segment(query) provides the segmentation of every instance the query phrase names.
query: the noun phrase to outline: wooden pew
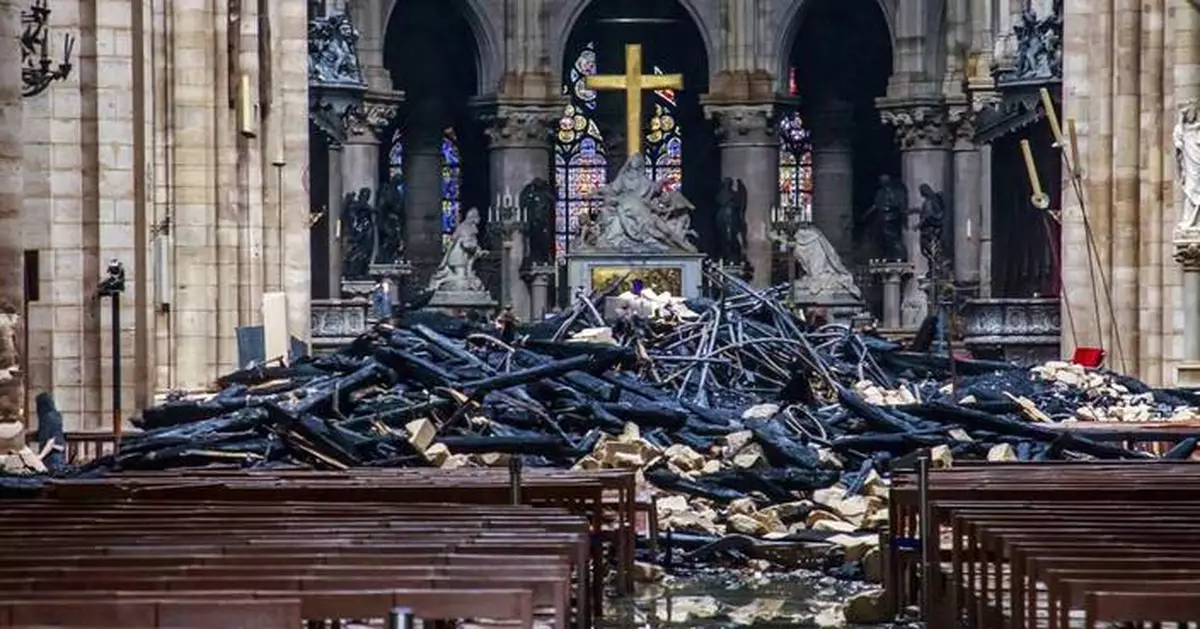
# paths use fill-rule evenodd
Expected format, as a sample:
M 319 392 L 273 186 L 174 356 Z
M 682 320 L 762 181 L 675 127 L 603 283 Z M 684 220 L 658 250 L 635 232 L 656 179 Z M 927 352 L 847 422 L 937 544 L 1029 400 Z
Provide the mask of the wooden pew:
M 968 466 L 931 472 L 928 492 L 932 514 L 939 536 L 932 582 L 920 584 L 931 589 L 936 618 L 929 618 L 931 628 L 960 622 L 979 627 L 1066 627 L 1069 609 L 1081 609 L 1090 590 L 1076 585 L 1124 569 L 1146 582 L 1165 587 L 1183 587 L 1200 579 L 1200 543 L 1189 548 L 1200 528 L 1200 466 L 1180 463 L 1124 463 Z M 902 473 L 893 479 L 890 530 L 887 535 L 886 586 L 893 606 L 914 600 L 909 588 L 915 563 L 897 548 L 918 535 L 915 477 Z M 1069 580 L 1055 576 L 1074 565 Z
M 37 600 L 6 600 L 0 603 L 0 627 L 40 626 L 118 628 L 223 629 L 233 627 L 254 627 L 258 629 L 295 629 L 301 625 L 301 607 L 299 599 L 291 598 L 220 601 L 220 605 L 183 599 L 99 600 L 62 599 L 53 601 Z
M 128 578 L 116 579 L 120 566 L 130 564 L 129 557 L 154 558 L 157 567 L 177 583 L 179 566 L 220 557 L 233 562 L 239 557 L 254 558 L 255 564 L 212 566 L 208 574 L 191 574 L 173 587 L 189 587 L 170 596 L 190 596 L 196 587 L 223 578 L 242 584 L 220 593 L 235 598 L 269 577 L 276 585 L 301 586 L 305 615 L 312 618 L 315 597 L 349 582 L 366 592 L 393 592 L 406 583 L 421 585 L 439 581 L 436 588 L 401 588 L 426 608 L 439 600 L 452 601 L 441 593 L 449 586 L 464 585 L 454 591 L 481 593 L 503 586 L 505 578 L 525 581 L 531 588 L 510 587 L 529 605 L 512 607 L 505 613 L 520 620 L 532 613 L 533 596 L 539 585 L 537 571 L 553 572 L 553 567 L 512 566 L 512 557 L 559 560 L 558 566 L 587 565 L 589 525 L 561 510 L 499 506 L 453 505 L 419 505 L 357 502 L 292 504 L 269 500 L 279 494 L 260 494 L 262 501 L 241 500 L 224 503 L 144 502 L 110 503 L 103 496 L 112 492 L 101 488 L 100 495 L 79 493 L 73 499 L 10 503 L 0 530 L 9 535 L 2 572 L 9 573 L 59 557 L 73 563 L 86 562 L 106 579 L 100 593 L 120 584 L 130 585 Z M 542 599 L 555 602 L 556 625 L 563 626 L 568 607 L 563 601 L 570 574 L 566 571 L 541 581 Z M 485 552 L 493 568 L 479 567 L 470 576 L 478 582 L 467 583 L 461 563 L 450 567 L 444 559 L 457 550 Z M 433 554 L 438 570 L 414 571 L 418 564 L 395 567 L 396 560 L 415 550 Z M 67 574 L 35 569 L 29 572 L 39 584 L 68 583 Z M 142 575 L 142 587 L 164 579 Z M 416 545 L 396 543 L 405 536 L 418 538 Z M 587 627 L 590 619 L 582 609 L 579 627 Z M 371 573 L 371 577 L 350 577 L 354 570 Z M 375 558 L 374 569 L 360 561 L 364 557 Z M 332 484 L 318 488 L 318 495 L 336 487 Z M 61 597 L 63 593 L 53 592 L 36 596 Z M 178 524 L 191 518 L 191 530 Z M 305 487 L 287 489 L 303 495 Z M 380 564 L 379 557 L 389 559 L 392 565 Z M 358 498 L 361 487 L 349 487 Z M 212 574 L 222 568 L 224 577 Z M 258 490 L 251 484 L 240 489 Z M 283 576 L 264 576 L 279 571 Z
M 315 550 L 326 552 L 330 541 L 321 538 L 324 532 L 344 540 L 349 533 L 357 541 L 378 540 L 385 544 L 415 534 L 424 534 L 423 541 L 429 542 L 436 533 L 441 541 L 459 543 L 473 535 L 502 536 L 501 550 L 522 552 L 546 541 L 548 535 L 545 531 L 566 525 L 568 532 L 573 527 L 575 537 L 567 537 L 556 548 L 567 553 L 567 557 L 555 557 L 557 564 L 513 565 L 512 557 L 505 557 L 506 563 L 493 562 L 490 568 L 474 567 L 474 573 L 494 579 L 530 577 L 531 573 L 551 570 L 557 566 L 560 573 L 542 583 L 541 602 L 554 604 L 557 626 L 564 626 L 568 609 L 567 598 L 571 562 L 566 560 L 573 554 L 578 561 L 580 548 L 586 553 L 586 529 L 580 529 L 580 520 L 542 510 L 530 512 L 545 514 L 538 517 L 526 516 L 527 520 L 541 523 L 533 526 L 526 522 L 525 529 L 513 529 L 519 521 L 509 518 L 507 533 L 486 530 L 476 518 L 465 516 L 456 521 L 436 519 L 431 527 L 412 520 L 420 515 L 420 509 L 401 516 L 392 513 L 391 517 L 403 517 L 400 522 L 379 521 L 375 518 L 363 520 L 344 520 L 331 525 L 327 519 L 299 520 L 286 510 L 271 518 L 247 519 L 239 517 L 238 508 L 246 505 L 224 505 L 223 519 L 218 518 L 199 526 L 200 522 L 183 520 L 175 513 L 156 519 L 146 515 L 154 511 L 136 508 L 141 503 L 133 503 L 132 511 L 124 514 L 137 520 L 105 519 L 107 513 L 88 506 L 80 510 L 80 515 L 90 520 L 86 526 L 80 527 L 51 520 L 39 528 L 28 530 L 29 520 L 18 521 L 12 530 L 0 529 L 7 536 L 0 543 L 14 552 L 65 553 L 80 551 L 103 552 L 121 566 L 129 564 L 125 556 L 110 554 L 123 543 L 131 544 L 128 548 L 139 553 L 169 551 L 171 542 L 178 542 L 195 552 L 197 543 L 213 542 L 228 545 L 240 542 L 254 543 L 244 549 L 256 553 L 259 559 L 270 559 L 264 550 L 268 542 L 277 542 L 273 547 L 291 552 L 289 567 L 295 572 L 303 567 L 294 552 L 307 544 L 315 545 Z M 48 510 L 37 511 L 36 505 L 16 503 L 18 515 L 26 511 L 44 516 L 61 517 L 63 506 L 47 502 Z M 316 559 L 327 569 L 340 565 L 356 565 L 351 557 L 343 557 L 340 562 L 326 554 Z M 389 547 L 371 546 L 363 549 L 372 553 L 373 559 L 385 557 L 394 563 L 405 558 L 387 554 Z M 235 573 L 254 573 L 264 576 L 283 568 L 270 561 L 270 570 L 259 570 L 242 565 Z M 510 537 L 514 530 L 522 536 L 541 535 L 530 543 Z M 38 569 L 11 568 L 34 577 L 39 573 Z M 452 568 L 432 565 L 429 570 L 444 572 Z M 187 562 L 185 557 L 176 557 L 176 566 Z M 252 505 L 256 515 L 261 515 L 262 506 Z M 29 564 L 18 560 L 6 564 L 20 566 Z M 131 506 L 125 504 L 114 512 L 119 514 Z M 116 580 L 109 578 L 103 581 L 109 588 Z M 281 523 L 279 516 L 292 517 L 291 521 Z M 377 573 L 385 569 L 376 564 L 372 572 Z M 335 511 L 341 511 L 342 505 L 333 505 Z M 440 575 L 462 578 L 462 570 L 458 575 Z M 428 543 L 417 550 L 429 550 Z M 159 569 L 169 573 L 159 562 Z M 220 506 L 206 505 L 210 510 Z M 181 520 L 189 525 L 180 527 Z M 434 548 L 445 549 L 443 544 Z M 275 528 L 262 528 L 274 524 Z

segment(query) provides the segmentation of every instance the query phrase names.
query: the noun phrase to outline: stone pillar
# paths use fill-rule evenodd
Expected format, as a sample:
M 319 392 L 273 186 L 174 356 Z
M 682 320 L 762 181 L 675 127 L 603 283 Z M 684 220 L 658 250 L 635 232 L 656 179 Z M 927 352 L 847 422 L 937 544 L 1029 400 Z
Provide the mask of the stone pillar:
M 1177 368 L 1177 386 L 1192 388 L 1200 388 L 1200 239 L 1189 242 L 1176 239 L 1175 260 L 1181 265 L 1183 274 L 1183 285 L 1182 289 L 1184 318 L 1183 322 L 1184 342 L 1182 361 Z
M 1175 259 L 1181 264 L 1183 273 L 1184 345 L 1181 363 L 1177 367 L 1176 382 L 1179 386 L 1200 388 L 1200 233 L 1177 233 L 1174 238 L 1176 248 Z M 1179 2 L 1169 23 L 1173 28 L 1174 61 L 1172 75 L 1178 108 L 1200 108 L 1200 8 L 1193 3 Z M 1182 216 L 1184 200 L 1181 177 L 1177 173 L 1175 191 L 1176 216 Z
M 779 203 L 779 143 L 776 111 L 774 103 L 736 104 L 706 105 L 706 114 L 717 123 L 722 176 L 742 180 L 747 191 L 745 256 L 753 271 L 752 281 L 755 286 L 763 287 L 770 284 L 773 244 L 769 236 L 770 208 Z
M 557 270 L 554 265 L 544 264 L 538 264 L 530 267 L 528 271 L 528 278 L 531 288 L 531 308 L 530 321 L 539 321 L 544 318 L 548 305 L 549 285 Z
M 839 100 L 829 100 L 820 105 L 807 116 L 812 130 L 813 185 L 813 222 L 834 247 L 844 262 L 850 263 L 854 252 L 852 240 L 854 176 L 853 167 L 853 107 L 851 103 Z
M 381 137 L 393 124 L 398 113 L 402 95 L 395 93 L 368 92 L 362 104 L 352 109 L 346 117 L 345 139 L 339 155 L 330 154 L 331 187 L 331 198 L 333 191 L 333 171 L 340 166 L 339 196 L 336 208 L 331 205 L 329 218 L 332 229 L 330 241 L 330 264 L 331 288 L 339 286 L 342 278 L 342 259 L 339 233 L 341 201 L 347 193 L 357 195 L 364 188 L 369 190 L 371 203 L 375 206 L 379 200 L 379 166 Z M 340 162 L 332 161 L 336 156 Z
M 511 195 L 515 204 L 522 188 L 536 178 L 552 181 L 551 168 L 552 134 L 562 114 L 562 108 L 553 106 L 515 106 L 493 103 L 485 106 L 480 113 L 487 126 L 485 132 L 489 142 L 489 199 L 495 199 L 499 195 Z M 507 265 L 505 272 L 507 293 L 500 296 L 501 304 L 512 304 L 514 314 L 523 320 L 531 317 L 531 300 L 528 287 L 519 280 L 525 253 L 523 233 L 517 232 L 512 235 L 510 254 L 501 263 Z
M 928 299 L 920 287 L 920 281 L 928 272 L 928 263 L 920 252 L 918 227 L 920 218 L 918 213 L 922 202 L 918 187 L 925 182 L 949 201 L 954 198 L 949 179 L 951 167 L 950 136 L 945 105 L 936 99 L 925 102 L 892 102 L 887 99 L 879 99 L 882 121 L 895 129 L 897 143 L 901 151 L 901 179 L 908 189 L 910 214 L 905 236 L 905 242 L 914 274 L 904 287 L 902 328 L 909 330 L 916 329 L 928 313 Z
M 406 257 L 414 264 L 417 282 L 427 281 L 442 256 L 441 199 L 441 147 L 445 126 L 449 121 L 427 112 L 418 112 L 409 122 L 405 136 L 405 168 L 404 173 L 406 190 L 404 227 Z
M 974 141 L 974 113 L 968 106 L 951 110 L 950 117 L 953 133 L 953 197 L 946 199 L 952 211 L 954 281 L 961 288 L 974 296 L 980 283 L 982 204 L 982 160 L 979 148 Z
M 328 253 L 328 268 L 324 270 L 328 277 L 329 296 L 335 298 L 339 296 L 343 260 L 340 234 L 341 214 L 345 191 L 343 179 L 343 145 L 330 142 L 327 159 L 328 169 L 328 193 L 326 223 L 328 227 L 326 237 L 326 246 Z M 316 274 L 323 271 L 319 269 L 315 269 Z
M 21 367 L 21 357 L 26 349 L 21 346 L 21 315 L 24 297 L 22 225 L 24 199 L 22 119 L 20 36 L 22 30 L 19 17 L 21 8 L 14 0 L 0 0 L 0 336 L 0 370 Z M 24 374 L 13 377 L 0 374 L 0 422 L 20 420 L 24 403 L 22 386 Z

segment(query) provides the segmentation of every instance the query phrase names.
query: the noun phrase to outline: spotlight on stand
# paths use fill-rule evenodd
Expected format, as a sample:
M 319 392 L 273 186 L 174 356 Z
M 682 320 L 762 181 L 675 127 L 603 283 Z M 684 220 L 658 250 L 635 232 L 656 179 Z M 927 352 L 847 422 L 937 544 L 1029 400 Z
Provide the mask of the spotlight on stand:
M 123 428 L 121 413 L 122 405 L 120 313 L 120 295 L 124 292 L 126 285 L 125 271 L 122 263 L 115 258 L 109 261 L 106 272 L 106 277 L 101 280 L 98 290 L 98 295 L 102 298 L 107 297 L 111 299 L 112 392 L 112 401 L 113 405 L 112 424 L 113 434 L 119 446 Z
M 49 35 L 48 24 L 51 11 L 46 4 L 47 0 L 34 0 L 29 9 L 21 13 L 22 34 L 21 43 L 23 97 L 32 97 L 40 94 L 46 90 L 53 81 L 62 80 L 68 77 L 72 69 L 71 56 L 75 40 L 71 33 L 63 36 L 63 52 L 61 60 L 56 62 L 51 60 L 48 48 Z

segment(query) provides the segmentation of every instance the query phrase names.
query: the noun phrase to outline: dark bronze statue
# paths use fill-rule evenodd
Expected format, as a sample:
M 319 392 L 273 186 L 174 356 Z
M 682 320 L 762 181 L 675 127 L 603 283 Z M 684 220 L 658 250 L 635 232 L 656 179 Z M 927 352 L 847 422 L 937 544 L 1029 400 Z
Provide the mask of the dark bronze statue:
M 934 190 L 927 184 L 922 183 L 919 187 L 919 192 L 923 200 L 920 212 L 920 219 L 919 228 L 921 253 L 929 261 L 931 269 L 935 267 L 941 262 L 941 258 L 944 252 L 944 229 L 946 214 L 946 207 L 942 195 Z
M 403 256 L 404 191 L 402 179 L 394 175 L 382 187 L 377 197 L 377 206 L 375 214 L 374 236 L 375 246 L 372 260 L 373 264 L 389 265 L 398 263 Z
M 886 174 L 879 177 L 879 187 L 876 193 L 873 204 L 863 218 L 863 223 L 871 225 L 874 229 L 878 251 L 883 259 L 891 261 L 907 261 L 908 254 L 904 239 L 904 231 L 908 216 L 907 203 L 907 188 L 903 183 Z
M 731 263 L 739 263 L 744 261 L 745 230 L 746 230 L 745 214 L 747 202 L 747 189 L 742 181 L 727 177 L 722 180 L 722 184 L 716 196 L 716 215 L 715 220 L 717 236 L 716 253 L 719 260 Z
M 519 204 L 528 221 L 528 240 L 527 259 L 532 263 L 551 263 L 554 258 L 554 229 L 556 198 L 555 190 L 549 182 L 539 177 L 532 180 L 520 191 Z
M 367 277 L 375 246 L 375 211 L 370 202 L 371 192 L 369 188 L 361 188 L 357 194 L 348 194 L 344 197 L 341 219 L 341 240 L 343 263 L 342 276 L 349 279 L 361 279 Z

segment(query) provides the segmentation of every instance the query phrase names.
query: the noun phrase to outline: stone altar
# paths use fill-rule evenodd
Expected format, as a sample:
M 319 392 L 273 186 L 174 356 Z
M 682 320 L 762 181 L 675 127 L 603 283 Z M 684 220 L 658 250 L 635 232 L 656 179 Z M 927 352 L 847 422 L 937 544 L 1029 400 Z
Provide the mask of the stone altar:
M 691 298 L 700 297 L 705 255 L 699 252 L 693 241 L 695 235 L 690 226 L 691 211 L 695 208 L 678 190 L 671 189 L 665 181 L 655 182 L 646 175 L 643 157 L 639 154 L 630 157 L 614 179 L 598 192 L 604 203 L 594 215 L 581 220 L 580 232 L 582 244 L 578 251 L 568 254 L 568 281 L 571 288 L 594 291 L 627 274 L 626 283 L 618 291 L 627 290 L 634 279 L 641 279 L 645 286 L 659 292 Z

